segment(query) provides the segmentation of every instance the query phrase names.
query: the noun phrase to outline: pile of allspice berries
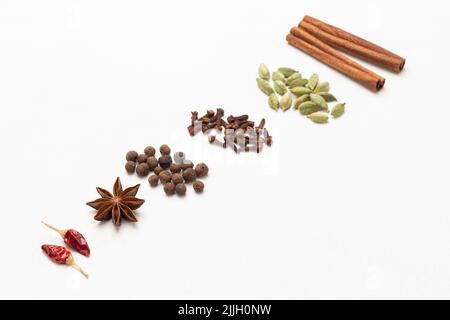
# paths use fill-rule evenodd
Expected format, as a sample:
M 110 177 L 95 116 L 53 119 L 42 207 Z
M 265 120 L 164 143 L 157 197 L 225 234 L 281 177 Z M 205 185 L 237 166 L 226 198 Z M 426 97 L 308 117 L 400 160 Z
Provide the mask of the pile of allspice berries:
M 286 67 L 281 67 L 271 73 L 269 69 L 265 64 L 261 64 L 258 69 L 258 77 L 256 81 L 259 88 L 264 94 L 268 96 L 268 103 L 271 108 L 277 111 L 280 109 L 285 112 L 292 107 L 315 123 L 323 124 L 328 123 L 330 113 L 332 118 L 339 118 L 345 111 L 345 103 L 338 103 L 336 97 L 330 93 L 330 84 L 327 82 L 319 82 L 319 76 L 314 74 L 306 80 L 297 70 Z M 331 111 L 331 113 L 328 104 L 334 102 L 336 102 Z M 273 86 L 269 83 L 271 79 Z
M 156 187 L 159 183 L 163 184 L 166 195 L 172 195 L 176 194 L 183 197 L 187 192 L 186 183 L 193 183 L 193 188 L 197 194 L 204 192 L 204 183 L 197 179 L 208 176 L 209 169 L 207 165 L 203 163 L 199 163 L 194 167 L 193 161 L 187 160 L 184 152 L 176 152 L 172 159 L 171 150 L 168 145 L 164 144 L 160 146 L 160 158 L 155 157 L 156 151 L 154 147 L 149 146 L 144 149 L 144 153 L 140 154 L 135 151 L 129 151 L 126 155 L 126 160 L 125 169 L 130 174 L 136 173 L 139 177 L 147 177 L 152 172 L 154 173 L 148 177 L 149 186 Z

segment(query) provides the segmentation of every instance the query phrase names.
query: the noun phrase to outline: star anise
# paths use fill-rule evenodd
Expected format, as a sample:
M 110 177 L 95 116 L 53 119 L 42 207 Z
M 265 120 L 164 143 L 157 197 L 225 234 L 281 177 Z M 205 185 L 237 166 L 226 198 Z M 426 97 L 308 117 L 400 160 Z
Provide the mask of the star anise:
M 122 185 L 118 177 L 113 188 L 113 194 L 106 190 L 99 187 L 97 187 L 97 192 L 100 194 L 101 198 L 95 200 L 87 203 L 87 205 L 97 210 L 98 210 L 94 218 L 95 220 L 102 221 L 112 219 L 113 225 L 120 226 L 122 216 L 128 220 L 133 222 L 137 222 L 137 219 L 133 211 L 139 208 L 146 200 L 136 198 L 135 195 L 137 194 L 140 184 L 123 190 Z

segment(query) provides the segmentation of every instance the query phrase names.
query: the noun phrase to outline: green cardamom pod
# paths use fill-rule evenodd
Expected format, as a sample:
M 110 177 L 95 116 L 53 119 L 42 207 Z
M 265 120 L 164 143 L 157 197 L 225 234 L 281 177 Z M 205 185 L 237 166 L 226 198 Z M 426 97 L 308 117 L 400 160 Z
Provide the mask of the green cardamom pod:
M 259 68 L 258 69 L 258 73 L 260 78 L 264 80 L 270 80 L 270 72 L 268 68 L 265 64 L 260 64 Z
M 289 68 L 285 67 L 281 67 L 277 70 L 280 72 L 284 75 L 285 78 L 287 78 L 291 76 L 293 74 L 297 72 L 296 70 Z
M 305 94 L 305 95 L 299 97 L 295 100 L 294 105 L 294 109 L 296 109 L 297 110 L 301 104 L 305 102 L 310 101 L 310 96 L 309 94 Z
M 304 87 L 308 82 L 308 80 L 306 79 L 297 79 L 293 81 L 289 84 L 289 88 L 291 88 L 291 89 L 295 87 Z
M 345 111 L 345 103 L 337 103 L 333 108 L 331 112 L 331 114 L 333 117 L 334 118 L 338 118 L 343 115 L 343 114 Z
M 293 94 L 298 97 L 302 96 L 306 94 L 310 94 L 311 92 L 312 91 L 308 88 L 302 87 L 296 87 L 291 89 L 292 94 Z
M 282 81 L 284 84 L 286 81 L 285 76 L 279 71 L 274 71 L 272 74 L 272 80 L 275 81 Z
M 337 101 L 337 100 L 334 95 L 331 94 L 327 92 L 317 92 L 317 94 L 324 98 L 326 102 L 333 102 Z
M 310 120 L 316 123 L 320 124 L 324 124 L 328 122 L 329 114 L 321 111 L 310 114 L 310 115 L 307 116 Z
M 303 102 L 305 103 L 300 104 L 298 108 L 301 114 L 304 115 L 309 115 L 321 110 L 321 107 L 314 103 L 310 101 Z
M 279 107 L 279 102 L 276 94 L 274 93 L 273 93 L 269 95 L 269 99 L 268 100 L 269 106 L 273 109 L 277 111 Z
M 290 92 L 286 92 L 282 97 L 280 103 L 280 108 L 284 111 L 288 110 L 292 105 L 292 96 Z
M 287 91 L 287 89 L 285 85 L 282 81 L 278 80 L 274 82 L 274 88 L 276 92 L 280 95 L 284 95 Z
M 324 98 L 321 96 L 317 94 L 312 93 L 311 95 L 310 93 L 310 98 L 312 102 L 320 106 L 321 110 L 324 111 L 328 111 L 328 105 Z
M 319 83 L 314 90 L 314 92 L 329 92 L 330 88 L 329 82 L 321 82 L 323 83 Z
M 314 90 L 316 87 L 319 81 L 319 76 L 317 74 L 313 74 L 310 78 L 307 84 L 306 83 L 306 87 L 311 88 L 309 89 Z
M 292 82 L 298 79 L 301 79 L 301 74 L 297 72 L 294 73 L 286 79 L 286 84 L 290 86 Z
M 275 92 L 268 82 L 262 79 L 258 78 L 256 80 L 259 88 L 262 92 L 268 96 L 273 93 Z

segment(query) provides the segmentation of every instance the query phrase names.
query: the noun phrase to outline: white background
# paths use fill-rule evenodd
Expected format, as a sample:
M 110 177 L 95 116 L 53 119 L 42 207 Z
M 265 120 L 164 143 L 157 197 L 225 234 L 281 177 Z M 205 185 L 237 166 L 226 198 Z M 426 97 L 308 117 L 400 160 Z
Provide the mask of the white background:
M 285 299 L 314 298 L 450 298 L 450 177 L 448 81 L 450 15 L 446 1 L 247 1 L 4 1 L 0 2 L 0 62 L 1 154 L 0 298 L 148 298 L 152 299 L 243 298 Z M 387 78 L 385 89 L 376 95 L 286 44 L 285 35 L 307 13 L 375 42 L 407 58 L 405 71 L 399 75 L 370 66 L 374 70 Z M 274 113 L 255 84 L 256 70 L 262 61 L 273 69 L 285 65 L 299 69 L 306 77 L 315 72 L 331 83 L 333 93 L 348 105 L 345 116 L 325 126 L 315 125 L 293 111 Z M 126 151 L 168 143 L 176 151 L 185 151 L 193 162 L 205 161 L 211 168 L 204 195 L 196 195 L 190 187 L 186 198 L 166 197 L 161 187 L 152 190 L 145 179 L 127 175 L 123 168 Z M 219 107 L 235 115 L 247 113 L 256 121 L 265 116 L 275 145 L 261 154 L 236 154 L 208 145 L 206 136 L 189 137 L 186 130 L 191 111 Z M 142 182 L 138 196 L 147 200 L 138 214 L 139 224 L 124 223 L 118 230 L 110 222 L 101 224 L 93 220 L 94 213 L 85 203 L 96 198 L 95 186 L 110 189 L 119 175 L 125 187 Z M 76 260 L 91 274 L 88 281 L 71 268 L 54 264 L 40 252 L 42 243 L 63 244 L 59 235 L 41 226 L 42 219 L 62 228 L 74 228 L 85 234 L 93 254 L 87 259 L 75 253 Z

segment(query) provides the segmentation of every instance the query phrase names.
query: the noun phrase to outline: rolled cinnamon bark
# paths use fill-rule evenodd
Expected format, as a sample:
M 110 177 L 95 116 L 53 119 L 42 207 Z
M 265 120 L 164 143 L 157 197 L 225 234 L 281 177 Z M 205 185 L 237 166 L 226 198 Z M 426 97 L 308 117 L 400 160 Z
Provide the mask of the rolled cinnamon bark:
M 310 16 L 305 16 L 302 22 L 298 25 L 303 28 L 313 35 L 329 45 L 365 60 L 386 68 L 395 72 L 399 72 L 404 69 L 405 59 L 377 45 L 334 26 L 330 25 Z
M 356 62 L 348 58 L 335 49 L 320 40 L 309 33 L 305 30 L 297 27 L 293 27 L 290 31 L 293 35 L 307 42 L 325 52 L 337 58 L 347 64 L 368 74 L 378 79 L 383 83 L 385 83 L 385 78 L 375 73 Z
M 322 62 L 337 70 L 351 78 L 367 87 L 375 92 L 379 91 L 384 85 L 384 81 L 373 75 L 346 63 L 342 60 L 331 54 L 326 52 L 304 40 L 297 37 L 291 33 L 286 36 L 287 42 L 291 45 L 301 50 Z M 323 43 L 321 46 L 328 46 Z M 321 40 L 315 39 L 319 42 Z

